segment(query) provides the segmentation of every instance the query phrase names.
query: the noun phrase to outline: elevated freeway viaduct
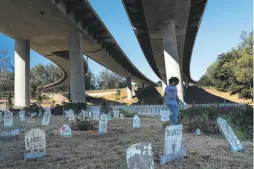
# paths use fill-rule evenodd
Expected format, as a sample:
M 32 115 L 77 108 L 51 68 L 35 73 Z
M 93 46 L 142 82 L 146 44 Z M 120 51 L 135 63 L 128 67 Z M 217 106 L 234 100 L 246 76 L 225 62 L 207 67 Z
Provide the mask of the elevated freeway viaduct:
M 47 88 L 65 86 L 70 86 L 71 98 L 73 102 L 85 102 L 84 69 L 85 61 L 83 58 L 83 53 L 95 61 L 107 68 L 123 77 L 127 78 L 129 93 L 131 93 L 131 80 L 138 83 L 145 84 L 155 84 L 140 72 L 132 63 L 118 45 L 113 37 L 93 9 L 87 0 L 1 0 L 0 5 L 0 32 L 1 32 L 15 39 L 15 106 L 28 106 L 30 101 L 29 93 L 30 49 L 32 49 L 38 53 L 52 61 L 62 68 L 64 75 L 60 80 L 53 84 L 44 87 Z
M 140 45 L 147 60 L 151 67 L 159 78 L 167 84 L 170 77 L 175 76 L 179 78 L 181 83 L 177 86 L 180 99 L 183 100 L 184 94 L 184 87 L 182 86 L 188 87 L 189 82 L 192 81 L 190 74 L 190 63 L 192 52 L 196 37 L 207 2 L 207 0 L 122 0 Z

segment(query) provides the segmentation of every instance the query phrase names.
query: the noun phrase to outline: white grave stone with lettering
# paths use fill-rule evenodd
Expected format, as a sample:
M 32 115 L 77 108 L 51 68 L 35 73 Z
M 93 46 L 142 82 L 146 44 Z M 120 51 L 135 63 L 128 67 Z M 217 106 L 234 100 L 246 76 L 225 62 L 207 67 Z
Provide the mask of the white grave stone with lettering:
M 68 115 L 69 121 L 75 121 L 75 115 L 73 110 L 71 108 L 68 112 Z
M 26 132 L 25 137 L 25 149 L 24 158 L 27 159 L 31 159 L 38 158 L 42 157 L 46 155 L 46 141 L 45 132 L 37 128 L 33 129 L 32 129 Z
M 178 124 L 180 125 L 167 126 L 165 130 L 165 134 L 164 151 L 164 156 L 161 156 L 160 163 L 160 164 L 164 164 L 169 162 L 183 157 L 186 156 L 186 150 L 182 144 L 182 130 L 183 126 L 182 124 Z
M 45 112 L 42 120 L 42 125 L 49 125 L 50 120 L 51 116 L 51 114 L 45 114 Z
M 230 145 L 231 151 L 233 152 L 242 151 L 244 149 L 242 144 L 241 144 L 239 140 L 230 126 L 225 119 L 224 119 L 220 117 L 218 117 L 217 120 L 218 126 L 219 124 L 220 130 L 221 130 L 228 141 Z
M 25 111 L 19 111 L 20 122 L 21 121 L 25 121 Z
M 140 142 L 142 143 L 138 143 L 131 146 L 127 149 L 126 154 L 128 169 L 155 169 L 155 165 L 154 163 L 153 156 L 152 147 L 150 143 L 144 143 Z
M 170 119 L 170 111 L 160 111 L 161 119 L 161 121 L 169 121 Z
M 100 112 L 98 111 L 94 112 L 93 111 L 93 116 L 94 120 L 95 120 L 99 121 L 100 117 Z
M 13 124 L 13 113 L 9 112 L 10 111 L 6 111 L 4 114 L 4 127 L 11 127 Z
M 140 119 L 138 115 L 135 115 L 133 118 L 133 128 L 140 128 L 140 123 L 141 125 L 140 120 Z
M 99 132 L 97 133 L 102 134 L 107 134 L 107 128 L 108 116 L 106 114 L 102 114 L 100 115 L 99 126 Z
M 71 137 L 72 136 L 72 132 L 70 127 L 68 125 L 64 125 L 59 129 L 60 131 L 61 136 L 67 137 Z

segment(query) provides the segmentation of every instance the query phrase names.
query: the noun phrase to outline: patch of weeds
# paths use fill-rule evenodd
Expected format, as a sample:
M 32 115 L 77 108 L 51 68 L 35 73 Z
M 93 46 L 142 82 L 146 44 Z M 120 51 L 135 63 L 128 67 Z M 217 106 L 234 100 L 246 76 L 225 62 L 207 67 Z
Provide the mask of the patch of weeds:
M 80 118 L 76 118 L 76 121 L 73 121 L 71 124 L 71 126 L 72 130 L 77 131 L 82 131 L 93 130 L 97 130 L 98 128 L 98 126 L 99 122 L 93 119 L 87 117 L 84 117 Z

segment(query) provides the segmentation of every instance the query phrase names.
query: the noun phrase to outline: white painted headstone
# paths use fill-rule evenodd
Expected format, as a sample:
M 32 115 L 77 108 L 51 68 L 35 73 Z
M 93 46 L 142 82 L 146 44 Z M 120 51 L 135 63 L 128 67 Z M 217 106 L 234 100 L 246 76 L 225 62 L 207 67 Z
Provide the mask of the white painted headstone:
M 112 120 L 112 117 L 110 112 L 106 115 L 108 115 L 108 120 Z
M 119 118 L 120 114 L 120 111 L 118 110 L 116 110 L 116 118 Z
M 42 121 L 42 125 L 48 125 L 50 121 L 51 115 L 52 114 L 44 114 Z
M 43 116 L 42 115 L 42 109 L 40 109 L 39 112 L 39 117 Z
M 144 143 L 140 142 L 142 143 L 138 143 L 131 146 L 127 149 L 126 154 L 128 169 L 155 169 L 155 165 L 154 163 L 153 156 L 152 147 L 150 143 Z
M 116 116 L 117 113 L 115 109 L 114 112 L 114 118 L 117 118 L 117 114 Z
M 51 109 L 50 108 L 46 108 L 44 112 L 44 114 L 51 114 Z
M 7 111 L 4 113 L 4 127 L 11 127 L 13 124 L 13 114 L 11 112 Z
M 89 117 L 92 117 L 92 114 L 90 110 L 89 113 Z
M 123 119 L 124 119 L 124 115 L 122 114 L 120 114 L 120 118 Z
M 68 115 L 69 121 L 75 121 L 75 115 L 73 110 L 71 108 L 68 112 Z
M 107 134 L 107 128 L 108 116 L 106 114 L 102 114 L 100 115 L 99 126 L 99 132 L 97 133 L 102 134 Z
M 140 119 L 138 115 L 135 115 L 133 118 L 133 128 L 140 128 L 140 123 L 141 125 L 140 120 Z
M 81 111 L 83 116 L 86 117 L 88 117 L 88 112 L 82 109 Z
M 182 124 L 178 124 L 180 125 L 167 126 L 165 132 L 164 152 L 164 156 L 161 156 L 160 160 L 160 164 L 162 165 L 169 162 L 183 157 L 186 156 L 186 150 L 182 144 L 182 130 L 183 126 Z
M 23 111 L 19 111 L 20 122 L 21 121 L 25 121 L 25 112 Z
M 36 117 L 37 116 L 37 112 L 33 112 L 32 114 L 31 112 L 31 117 Z
M 181 124 L 177 125 L 167 126 L 165 132 L 164 154 L 165 155 L 173 154 L 174 153 L 180 151 L 182 144 L 182 130 L 183 126 L 184 125 Z
M 33 129 L 32 129 L 26 132 L 25 137 L 25 149 L 24 158 L 27 159 L 31 159 L 38 158 L 42 157 L 46 155 L 46 141 L 45 132 L 37 128 Z
M 72 132 L 70 127 L 68 125 L 64 125 L 59 129 L 60 131 L 61 136 L 67 137 L 71 137 L 72 136 Z
M 170 119 L 170 111 L 161 111 L 160 113 L 161 117 L 161 121 L 169 121 Z
M 230 126 L 225 119 L 221 118 L 222 117 L 218 117 L 217 120 L 218 126 L 219 124 L 220 129 L 224 134 L 224 135 L 228 141 L 230 145 L 231 149 L 231 151 L 235 152 L 240 151 L 244 149 L 243 146 L 239 140 Z

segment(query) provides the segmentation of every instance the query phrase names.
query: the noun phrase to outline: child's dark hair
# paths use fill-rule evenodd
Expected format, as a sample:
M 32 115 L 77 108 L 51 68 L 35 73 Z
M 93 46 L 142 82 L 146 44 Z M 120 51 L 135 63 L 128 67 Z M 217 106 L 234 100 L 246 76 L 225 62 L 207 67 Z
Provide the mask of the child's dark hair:
M 173 77 L 173 75 L 169 80 L 169 84 L 171 84 L 173 82 L 179 82 L 179 79 L 177 77 Z

